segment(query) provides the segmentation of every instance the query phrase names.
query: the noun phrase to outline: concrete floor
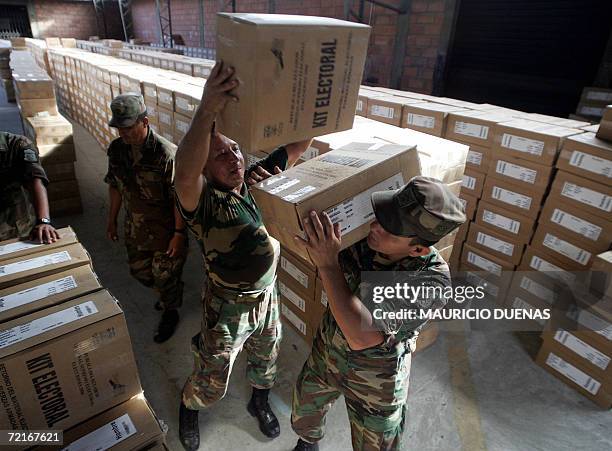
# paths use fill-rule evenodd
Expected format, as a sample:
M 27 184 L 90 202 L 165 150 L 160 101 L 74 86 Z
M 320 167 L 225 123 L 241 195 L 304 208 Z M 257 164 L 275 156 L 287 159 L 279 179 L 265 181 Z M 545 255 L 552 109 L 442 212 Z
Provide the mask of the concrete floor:
M 535 365 L 517 339 L 512 334 L 476 332 L 467 334 L 443 332 L 435 344 L 413 359 L 403 450 L 525 451 L 530 450 L 612 450 L 612 416 Z M 153 309 L 154 294 L 129 277 L 124 246 L 108 242 L 104 236 L 108 202 L 103 177 L 106 170 L 106 154 L 82 126 L 74 125 L 77 150 L 77 170 L 85 214 L 55 219 L 57 226 L 71 225 L 92 256 L 95 270 L 102 282 L 122 303 L 130 330 L 143 388 L 147 397 L 157 414 L 168 426 L 167 444 L 172 451 L 182 449 L 178 437 L 178 400 L 183 383 L 191 371 L 190 338 L 200 329 L 200 287 L 203 274 L 201 257 L 193 241 L 184 273 L 186 286 L 179 330 L 168 342 L 158 346 L 151 340 L 160 314 Z M 278 382 L 271 396 L 271 404 L 281 423 L 281 436 L 272 442 L 263 436 L 245 409 L 251 391 L 244 380 L 245 360 L 242 355 L 235 366 L 226 398 L 200 415 L 202 450 L 291 450 L 297 440 L 290 427 L 291 394 L 294 383 L 308 351 L 300 338 L 288 326 L 284 331 Z M 320 447 L 322 451 L 350 450 L 350 433 L 342 400 L 330 410 L 327 421 L 327 434 Z M 17 109 L 5 101 L 4 93 L 0 90 L 0 129 L 22 132 Z

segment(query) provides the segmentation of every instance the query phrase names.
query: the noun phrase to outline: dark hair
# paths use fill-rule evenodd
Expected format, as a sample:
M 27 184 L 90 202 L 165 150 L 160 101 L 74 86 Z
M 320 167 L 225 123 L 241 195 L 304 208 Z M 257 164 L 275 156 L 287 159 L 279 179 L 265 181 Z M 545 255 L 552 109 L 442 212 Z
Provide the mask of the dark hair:
M 148 116 L 148 113 L 145 109 L 145 111 L 139 114 L 137 118 L 137 122 L 140 122 L 144 120 L 144 118 Z

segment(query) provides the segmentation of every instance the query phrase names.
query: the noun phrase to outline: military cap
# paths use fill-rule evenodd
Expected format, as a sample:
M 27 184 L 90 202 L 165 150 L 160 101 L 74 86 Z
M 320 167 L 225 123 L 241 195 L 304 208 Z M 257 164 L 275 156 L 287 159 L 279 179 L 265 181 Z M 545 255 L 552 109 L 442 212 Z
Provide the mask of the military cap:
M 111 102 L 110 107 L 113 114 L 108 126 L 120 128 L 133 126 L 137 121 L 139 116 L 146 113 L 146 107 L 142 95 L 135 93 L 127 93 L 116 96 Z
M 375 192 L 370 196 L 377 220 L 386 231 L 394 235 L 407 237 L 416 236 L 426 241 L 437 242 L 466 221 L 465 210 L 461 200 L 442 182 L 433 178 L 418 176 L 413 178 L 401 189 Z

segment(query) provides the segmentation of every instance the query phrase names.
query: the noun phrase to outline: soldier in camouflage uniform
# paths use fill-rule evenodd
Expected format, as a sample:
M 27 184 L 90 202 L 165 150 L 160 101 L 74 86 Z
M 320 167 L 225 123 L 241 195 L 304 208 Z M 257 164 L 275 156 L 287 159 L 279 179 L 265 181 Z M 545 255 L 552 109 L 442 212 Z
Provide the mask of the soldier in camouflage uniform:
M 0 132 L 0 241 L 15 238 L 25 239 L 29 237 L 42 243 L 51 243 L 60 238 L 50 221 L 46 187 L 49 182 L 45 172 L 40 163 L 38 151 L 34 144 L 26 137 L 6 132 Z
M 467 220 L 461 202 L 442 182 L 424 177 L 415 177 L 400 190 L 373 193 L 372 200 L 376 218 L 366 239 L 340 253 L 341 238 L 338 224 L 333 225 L 326 214 L 319 216 L 314 212 L 304 220 L 307 240 L 299 238 L 317 265 L 329 303 L 313 343 L 311 353 L 300 374 L 294 391 L 291 426 L 300 437 L 294 451 L 318 450 L 318 442 L 324 435 L 325 416 L 332 404 L 340 395 L 344 395 L 350 424 L 353 449 L 367 451 L 398 450 L 404 424 L 411 359 L 416 343 L 416 336 L 426 321 L 422 319 L 387 321 L 375 318 L 361 294 L 362 271 L 411 271 L 404 276 L 417 286 L 424 279 L 429 286 L 444 288 L 450 286 L 450 275 L 447 265 L 432 245 Z M 416 304 L 403 303 L 401 307 L 418 308 L 424 304 L 431 308 L 442 308 L 446 301 L 440 297 Z M 383 303 L 376 305 L 389 312 L 400 311 L 396 303 Z
M 111 143 L 108 150 L 108 171 L 104 180 L 109 184 L 110 207 L 107 228 L 107 237 L 113 241 L 117 241 L 117 219 L 122 202 L 125 207 L 125 222 L 124 233 L 131 275 L 144 285 L 152 288 L 159 294 L 159 301 L 155 307 L 163 313 L 153 340 L 160 344 L 172 336 L 178 322 L 178 309 L 182 303 L 183 291 L 182 272 L 187 253 L 187 228 L 175 205 L 172 177 L 175 149 L 174 145 L 158 135 L 149 127 L 143 98 L 140 94 L 128 93 L 117 96 L 111 103 L 112 117 L 109 125 L 118 129 L 120 137 Z
M 182 213 L 201 245 L 209 284 L 203 299 L 203 317 L 201 331 L 192 340 L 195 369 L 184 386 L 179 413 L 179 431 L 182 444 L 188 450 L 199 449 L 198 411 L 208 407 L 225 396 L 233 363 L 243 346 L 247 353 L 247 378 L 254 391 L 246 409 L 259 421 L 260 430 L 268 437 L 273 438 L 280 434 L 280 426 L 268 403 L 268 394 L 276 379 L 276 363 L 281 336 L 279 301 L 275 285 L 276 269 L 279 256 L 279 243 L 269 235 L 263 223 L 261 214 L 244 181 L 256 182 L 293 164 L 308 147 L 311 140 L 280 147 L 245 173 L 244 159 L 237 144 L 214 130 L 215 117 L 233 97 L 229 91 L 238 85 L 231 70 L 218 62 L 207 81 L 201 102 L 192 122 L 192 126 L 183 139 L 177 151 L 175 185 Z

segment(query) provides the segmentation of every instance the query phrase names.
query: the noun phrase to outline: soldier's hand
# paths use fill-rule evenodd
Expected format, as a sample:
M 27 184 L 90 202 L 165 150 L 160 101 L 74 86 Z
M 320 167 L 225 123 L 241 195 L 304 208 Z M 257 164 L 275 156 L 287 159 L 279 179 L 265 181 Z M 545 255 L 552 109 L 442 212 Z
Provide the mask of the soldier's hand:
M 228 101 L 238 101 L 238 97 L 229 91 L 239 86 L 239 82 L 234 76 L 234 68 L 224 65 L 222 61 L 218 61 L 212 70 L 206 82 L 200 106 L 203 110 L 209 113 L 216 114 L 220 113 L 223 109 Z
M 258 165 L 255 170 L 251 172 L 249 177 L 247 180 L 247 184 L 250 186 L 254 185 L 272 176 L 268 171 L 261 166 Z M 274 166 L 274 175 L 282 173 L 282 170 L 278 166 Z
M 304 229 L 307 239 L 305 240 L 301 237 L 295 235 L 294 239 L 306 247 L 315 265 L 320 268 L 332 267 L 338 264 L 338 256 L 341 246 L 341 235 L 339 223 L 333 224 L 328 214 L 324 212 L 319 215 L 313 210 L 308 218 L 303 218 Z
M 107 224 L 107 238 L 112 241 L 118 241 L 117 225 L 116 221 L 109 221 Z
M 179 233 L 175 233 L 171 239 L 166 253 L 170 257 L 175 258 L 181 256 L 185 250 L 185 236 Z
M 50 244 L 60 239 L 59 234 L 53 226 L 49 224 L 41 224 L 34 227 L 31 234 L 31 239 L 36 241 L 36 240 L 40 243 Z

